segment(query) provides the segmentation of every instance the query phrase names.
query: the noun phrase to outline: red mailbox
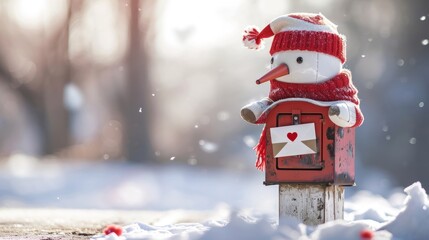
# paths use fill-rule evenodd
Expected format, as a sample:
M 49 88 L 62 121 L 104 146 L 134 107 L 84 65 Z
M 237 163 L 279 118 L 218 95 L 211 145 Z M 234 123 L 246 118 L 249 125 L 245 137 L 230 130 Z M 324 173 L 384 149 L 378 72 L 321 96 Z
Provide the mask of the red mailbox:
M 303 99 L 298 100 L 288 99 L 274 103 L 265 113 L 267 116 L 265 132 L 267 142 L 266 155 L 266 178 L 264 184 L 268 185 L 284 183 L 305 183 L 348 186 L 354 185 L 355 177 L 355 169 L 354 165 L 355 151 L 355 129 L 338 127 L 330 120 L 328 113 L 331 102 L 321 102 Z M 312 146 L 316 153 L 295 156 L 279 157 L 275 157 L 270 129 L 286 126 L 302 124 L 314 123 L 315 141 Z

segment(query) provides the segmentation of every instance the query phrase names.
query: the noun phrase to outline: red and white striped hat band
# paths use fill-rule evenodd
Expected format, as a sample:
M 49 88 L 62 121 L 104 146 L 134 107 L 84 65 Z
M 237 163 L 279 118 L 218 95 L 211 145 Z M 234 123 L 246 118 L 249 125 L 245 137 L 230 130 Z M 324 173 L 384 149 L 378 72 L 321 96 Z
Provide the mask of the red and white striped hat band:
M 299 13 L 281 16 L 275 19 L 260 32 L 255 27 L 251 27 L 244 32 L 243 39 L 245 46 L 252 49 L 259 49 L 262 45 L 262 39 L 274 36 L 273 42 L 271 47 L 270 54 L 272 55 L 280 51 L 293 50 L 303 50 L 320 52 L 331 55 L 340 59 L 343 64 L 346 59 L 346 48 L 345 37 L 337 32 L 336 26 L 321 14 L 315 14 Z

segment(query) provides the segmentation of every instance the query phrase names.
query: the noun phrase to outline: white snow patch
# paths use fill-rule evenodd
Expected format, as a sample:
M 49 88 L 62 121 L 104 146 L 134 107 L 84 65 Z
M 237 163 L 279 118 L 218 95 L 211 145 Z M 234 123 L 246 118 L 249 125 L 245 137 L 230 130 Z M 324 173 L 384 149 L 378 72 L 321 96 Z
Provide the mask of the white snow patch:
M 229 220 L 215 220 L 203 223 L 182 223 L 159 226 L 148 225 L 140 222 L 125 226 L 123 235 L 118 238 L 111 238 L 124 240 L 167 239 L 210 240 L 244 239 L 248 240 L 257 239 L 270 239 L 275 240 L 279 239 L 320 240 L 358 240 L 371 239 L 375 240 L 402 239 L 426 239 L 429 234 L 429 202 L 428 197 L 420 182 L 416 182 L 404 190 L 408 195 L 405 200 L 405 207 L 401 210 L 391 206 L 389 202 L 381 196 L 375 195 L 367 191 L 358 192 L 346 202 L 345 210 L 348 221 L 340 220 L 330 222 L 314 227 L 305 225 L 292 218 L 283 218 L 278 226 L 273 219 L 266 216 L 258 217 L 234 213 L 230 213 Z M 111 236 L 93 236 L 92 240 L 109 240 Z M 391 197 L 398 199 L 403 199 L 403 195 L 398 193 Z M 372 238 L 365 238 L 365 234 L 369 234 Z
M 429 233 L 429 211 L 428 209 L 429 205 L 429 201 L 426 192 L 422 187 L 420 182 L 416 182 L 404 190 L 408 195 L 405 201 L 405 208 L 392 220 L 386 224 L 381 229 L 387 230 L 392 233 L 395 239 L 428 239 Z

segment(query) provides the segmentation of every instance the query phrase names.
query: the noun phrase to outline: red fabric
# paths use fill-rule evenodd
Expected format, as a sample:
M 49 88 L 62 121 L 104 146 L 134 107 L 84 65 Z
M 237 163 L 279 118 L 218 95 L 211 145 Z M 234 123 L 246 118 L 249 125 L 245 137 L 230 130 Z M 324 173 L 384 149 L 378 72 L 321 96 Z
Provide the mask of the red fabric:
M 264 126 L 260 136 L 259 142 L 254 148 L 255 152 L 256 150 L 257 159 L 255 164 L 256 168 L 260 170 L 264 170 L 266 161 L 266 144 L 267 146 L 266 137 L 266 127 Z
M 242 39 L 243 41 L 247 39 L 250 41 L 251 40 L 255 40 L 256 44 L 260 44 L 260 41 L 262 41 L 258 38 L 259 32 L 256 28 L 252 27 L 252 28 L 244 30 L 244 33 Z
M 257 39 L 260 41 L 264 38 L 268 38 L 274 35 L 274 33 L 271 28 L 270 25 L 267 25 L 258 35 Z
M 255 40 L 256 45 L 260 45 L 263 38 L 268 38 L 274 35 L 274 34 L 271 28 L 270 29 L 270 25 L 268 25 L 260 32 L 255 28 L 253 27 L 245 30 L 242 39 L 243 41 L 247 39 L 248 41 Z
M 309 84 L 289 83 L 283 82 L 275 80 L 271 80 L 271 87 L 269 95 L 269 98 L 275 101 L 287 98 L 307 98 L 320 101 L 329 101 L 346 100 L 354 103 L 357 105 L 359 104 L 359 100 L 357 96 L 357 90 L 351 81 L 351 74 L 349 70 L 344 70 L 339 74 L 330 80 L 320 83 Z
M 318 15 L 306 14 L 290 14 L 287 16 L 294 18 L 308 22 L 313 24 L 322 25 L 324 24 L 324 19 L 322 15 L 316 14 Z
M 269 97 L 275 102 L 283 99 L 292 98 L 306 98 L 321 101 L 336 101 L 343 100 L 351 102 L 355 104 L 356 116 L 356 123 L 353 127 L 357 127 L 361 125 L 364 119 L 363 115 L 359 107 L 360 100 L 357 95 L 358 91 L 353 84 L 351 80 L 351 74 L 349 70 L 343 70 L 340 74 L 329 80 L 321 83 L 309 84 L 286 83 L 275 80 L 270 80 L 271 86 Z M 254 148 L 257 155 L 256 167 L 261 170 L 263 170 L 265 166 L 266 156 L 266 130 L 265 126 L 260 137 L 259 143 Z M 264 113 L 255 123 L 261 124 L 265 123 L 268 113 Z
M 309 31 L 286 31 L 275 34 L 271 47 L 270 54 L 272 55 L 277 52 L 281 51 L 292 50 L 299 50 L 314 51 L 323 53 L 331 55 L 336 57 L 341 60 L 342 63 L 346 62 L 345 41 L 342 35 L 327 32 Z

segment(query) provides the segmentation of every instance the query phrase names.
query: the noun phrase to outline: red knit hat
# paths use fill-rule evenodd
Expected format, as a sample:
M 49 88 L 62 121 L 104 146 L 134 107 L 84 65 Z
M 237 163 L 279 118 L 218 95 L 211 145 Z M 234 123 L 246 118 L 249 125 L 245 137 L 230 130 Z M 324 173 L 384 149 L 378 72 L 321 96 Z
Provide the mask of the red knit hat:
M 281 16 L 275 19 L 260 32 L 256 27 L 250 26 L 244 31 L 243 40 L 244 45 L 250 49 L 260 49 L 263 45 L 263 39 L 268 38 L 274 35 L 274 39 L 271 47 L 270 54 L 272 55 L 277 52 L 289 50 L 303 50 L 320 52 L 331 55 L 340 59 L 343 64 L 346 60 L 345 43 L 345 37 L 337 32 L 337 26 L 330 21 L 320 13 L 319 14 L 299 13 L 290 14 Z

